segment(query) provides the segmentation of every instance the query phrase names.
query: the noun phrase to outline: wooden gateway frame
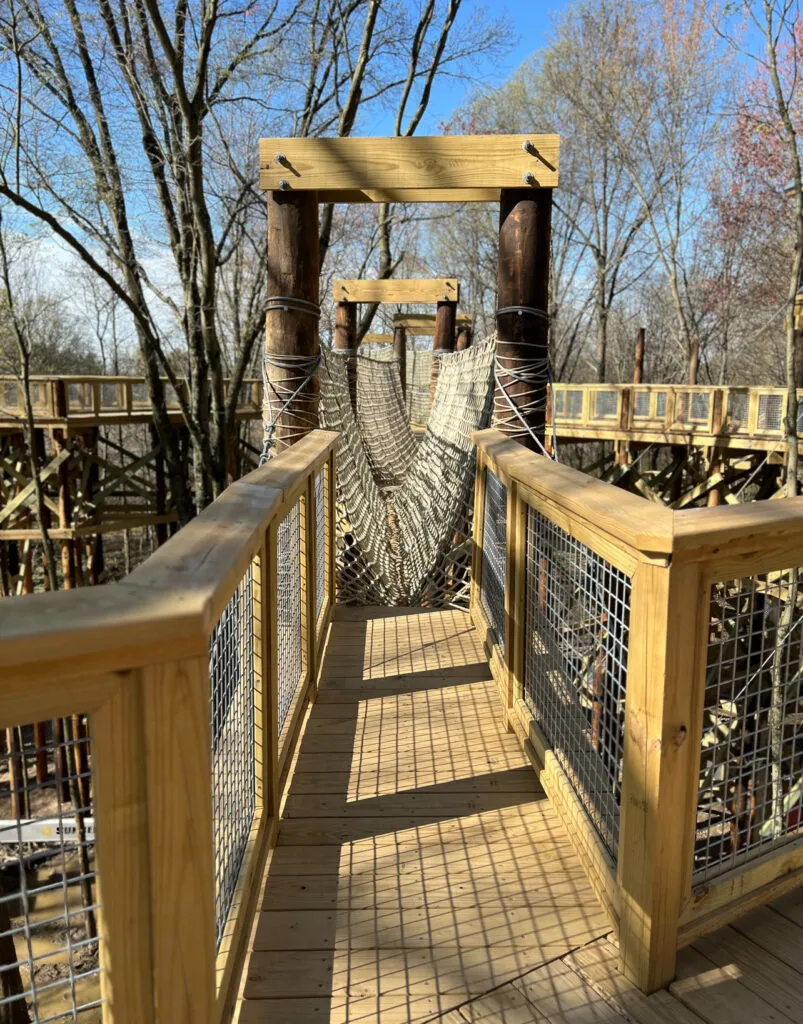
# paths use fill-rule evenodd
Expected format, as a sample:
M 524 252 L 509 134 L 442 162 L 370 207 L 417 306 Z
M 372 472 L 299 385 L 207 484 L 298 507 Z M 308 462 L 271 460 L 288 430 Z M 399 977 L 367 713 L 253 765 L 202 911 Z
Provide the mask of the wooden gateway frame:
M 317 426 L 318 381 L 315 369 L 319 355 L 320 266 L 318 246 L 318 208 L 320 203 L 423 202 L 500 202 L 497 338 L 497 365 L 517 374 L 524 362 L 547 358 L 549 254 L 552 190 L 558 183 L 559 136 L 555 135 L 522 135 L 317 139 L 266 138 L 260 141 L 260 184 L 267 194 L 268 232 L 268 306 L 266 329 L 266 407 L 271 410 L 273 442 L 281 448 Z M 534 409 L 527 381 L 517 381 L 496 397 L 496 407 L 510 419 L 510 406 L 519 408 L 518 424 L 509 431 L 533 448 L 544 435 L 545 403 Z M 348 302 L 339 303 L 335 347 L 342 352 L 357 347 L 353 292 Z M 404 282 L 361 282 L 359 288 L 398 289 Z M 455 303 L 443 302 L 443 320 L 455 315 Z M 420 291 L 410 301 L 421 302 Z M 390 301 L 399 302 L 397 289 Z

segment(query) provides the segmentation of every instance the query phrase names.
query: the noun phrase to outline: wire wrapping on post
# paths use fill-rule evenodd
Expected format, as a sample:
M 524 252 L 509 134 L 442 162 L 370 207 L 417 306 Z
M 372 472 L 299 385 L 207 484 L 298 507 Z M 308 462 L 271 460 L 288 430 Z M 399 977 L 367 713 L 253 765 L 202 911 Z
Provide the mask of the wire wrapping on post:
M 272 452 L 276 427 L 280 419 L 291 407 L 317 373 L 321 358 L 320 351 L 313 356 L 279 355 L 266 353 L 263 360 L 263 405 L 264 439 L 262 452 L 260 456 L 260 466 L 268 461 Z M 294 415 L 299 422 L 294 430 L 288 432 L 288 444 L 318 426 L 317 406 L 320 397 L 316 394 L 304 396 L 310 410 L 294 410 Z M 288 376 L 281 380 L 271 380 L 268 371 L 269 367 L 287 372 Z
M 321 315 L 321 307 L 315 303 L 297 297 L 281 296 L 272 296 L 266 299 L 266 312 L 277 311 L 289 311 L 305 313 L 319 319 Z
M 504 401 L 503 410 L 499 409 L 496 401 L 494 412 L 494 422 L 506 433 L 525 433 L 530 436 L 544 455 L 558 461 L 557 440 L 555 425 L 553 383 L 548 357 L 533 358 L 505 357 L 503 366 L 497 349 L 494 356 L 494 374 L 497 397 L 501 396 Z M 546 418 L 547 404 L 547 394 L 553 411 L 551 419 L 552 455 L 530 425 L 530 420 L 536 413 L 543 413 Z M 541 344 L 519 340 L 516 345 L 542 348 Z M 514 402 L 511 391 L 514 385 L 523 385 Z M 518 307 L 511 307 L 498 312 L 509 312 Z

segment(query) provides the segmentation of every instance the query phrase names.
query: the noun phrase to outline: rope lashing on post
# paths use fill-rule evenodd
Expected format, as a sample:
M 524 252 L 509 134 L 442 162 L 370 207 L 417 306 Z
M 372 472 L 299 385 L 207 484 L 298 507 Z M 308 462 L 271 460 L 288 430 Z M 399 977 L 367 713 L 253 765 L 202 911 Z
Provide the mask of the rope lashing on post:
M 320 351 L 313 356 L 283 355 L 265 354 L 263 360 L 263 405 L 264 439 L 260 462 L 261 466 L 270 459 L 273 446 L 276 426 L 279 420 L 293 405 L 316 374 L 321 361 Z M 318 394 L 305 396 L 304 407 L 296 406 L 292 411 L 295 421 L 294 428 L 286 434 L 287 445 L 318 426 L 317 406 L 319 399 Z M 283 371 L 287 375 L 281 380 L 270 379 L 268 367 Z
M 314 303 L 300 298 L 284 296 L 272 296 L 266 299 L 266 312 L 277 310 L 304 313 L 314 317 L 319 320 L 321 316 L 321 307 Z
M 501 360 L 497 349 L 494 356 L 494 375 L 497 393 L 504 397 L 505 407 L 501 412 L 495 405 L 493 422 L 505 432 L 514 436 L 529 435 L 543 454 L 558 461 L 557 439 L 555 423 L 553 381 L 548 357 L 533 358 L 527 357 L 505 357 Z M 546 447 L 530 426 L 530 418 L 540 412 L 546 417 L 547 407 L 547 394 L 553 411 L 551 427 L 553 455 L 549 453 Z M 496 317 L 506 314 L 515 314 L 520 317 L 531 315 L 548 323 L 549 317 L 546 311 L 534 307 L 522 306 L 509 306 L 497 309 Z M 541 344 L 518 339 L 515 345 L 530 348 L 543 348 Z M 515 402 L 511 393 L 516 385 Z

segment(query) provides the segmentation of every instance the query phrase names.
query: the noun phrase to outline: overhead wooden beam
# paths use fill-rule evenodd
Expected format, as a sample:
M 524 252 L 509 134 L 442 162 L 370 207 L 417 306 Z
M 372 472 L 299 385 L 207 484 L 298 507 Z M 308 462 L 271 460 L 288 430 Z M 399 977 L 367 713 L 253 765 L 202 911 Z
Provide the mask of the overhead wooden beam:
M 410 335 L 421 336 L 435 336 L 436 314 L 396 314 L 393 318 L 393 328 L 400 326 L 405 327 Z M 459 330 L 463 327 L 473 327 L 473 317 L 469 314 L 456 314 L 456 329 Z
M 409 201 L 430 202 L 467 201 L 469 191 L 483 190 L 483 198 L 497 198 L 499 190 L 505 188 L 555 188 L 558 183 L 559 136 L 555 135 L 522 135 L 364 138 L 288 138 L 260 140 L 260 185 L 267 191 L 320 191 L 319 201 L 327 201 L 334 192 L 342 202 L 381 201 L 390 191 L 409 190 Z
M 473 203 L 478 202 L 491 203 L 500 201 L 501 189 L 495 188 L 460 189 L 411 189 L 389 187 L 381 189 L 359 190 L 342 189 L 338 190 L 326 189 L 317 191 L 319 203 L 362 204 L 385 203 Z
M 390 334 L 372 333 L 369 332 L 364 335 L 361 341 L 361 344 L 392 344 L 394 340 L 394 335 Z
M 433 304 L 445 301 L 458 302 L 460 293 L 459 281 L 452 279 L 389 279 L 387 280 L 335 280 L 333 284 L 333 298 L 336 303 L 343 301 L 362 303 L 402 304 L 411 303 Z

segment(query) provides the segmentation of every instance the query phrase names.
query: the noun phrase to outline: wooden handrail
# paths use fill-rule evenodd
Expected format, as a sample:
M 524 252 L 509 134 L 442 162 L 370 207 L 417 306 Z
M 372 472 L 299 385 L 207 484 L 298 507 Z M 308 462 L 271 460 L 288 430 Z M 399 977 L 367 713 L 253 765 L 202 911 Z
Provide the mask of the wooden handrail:
M 664 986 L 674 977 L 677 948 L 803 882 L 803 840 L 778 842 L 759 857 L 743 859 L 695 888 L 694 857 L 714 587 L 751 577 L 759 590 L 803 563 L 803 497 L 684 511 L 671 511 L 533 453 L 495 431 L 477 433 L 478 463 L 474 515 L 471 614 L 484 640 L 508 725 L 517 733 L 567 829 L 594 888 L 618 935 L 621 971 L 646 992 Z M 586 759 L 601 756 L 592 745 L 596 700 L 602 716 L 617 724 L 621 754 L 606 748 L 605 757 L 618 757 L 615 768 L 597 763 L 597 771 L 614 771 L 621 784 L 616 850 L 608 832 L 595 825 L 593 797 L 571 773 Z M 489 470 L 506 487 L 504 625 L 500 630 L 498 606 L 483 600 L 485 508 Z M 568 606 L 578 599 L 588 621 L 575 623 L 559 596 L 554 626 L 544 619 L 539 640 L 526 633 L 533 599 L 547 611 L 553 578 L 577 573 Z M 555 683 L 554 705 L 537 714 L 524 686 L 540 662 Z M 575 630 L 580 648 L 598 652 L 575 678 L 565 648 Z M 539 723 L 557 721 L 576 703 L 578 712 L 564 727 L 576 731 L 556 745 Z M 605 634 L 618 648 L 617 663 L 626 675 L 606 691 L 608 647 L 597 642 Z M 532 510 L 557 540 L 533 551 Z M 577 732 L 586 713 L 589 736 Z M 581 596 L 589 588 L 589 605 Z

